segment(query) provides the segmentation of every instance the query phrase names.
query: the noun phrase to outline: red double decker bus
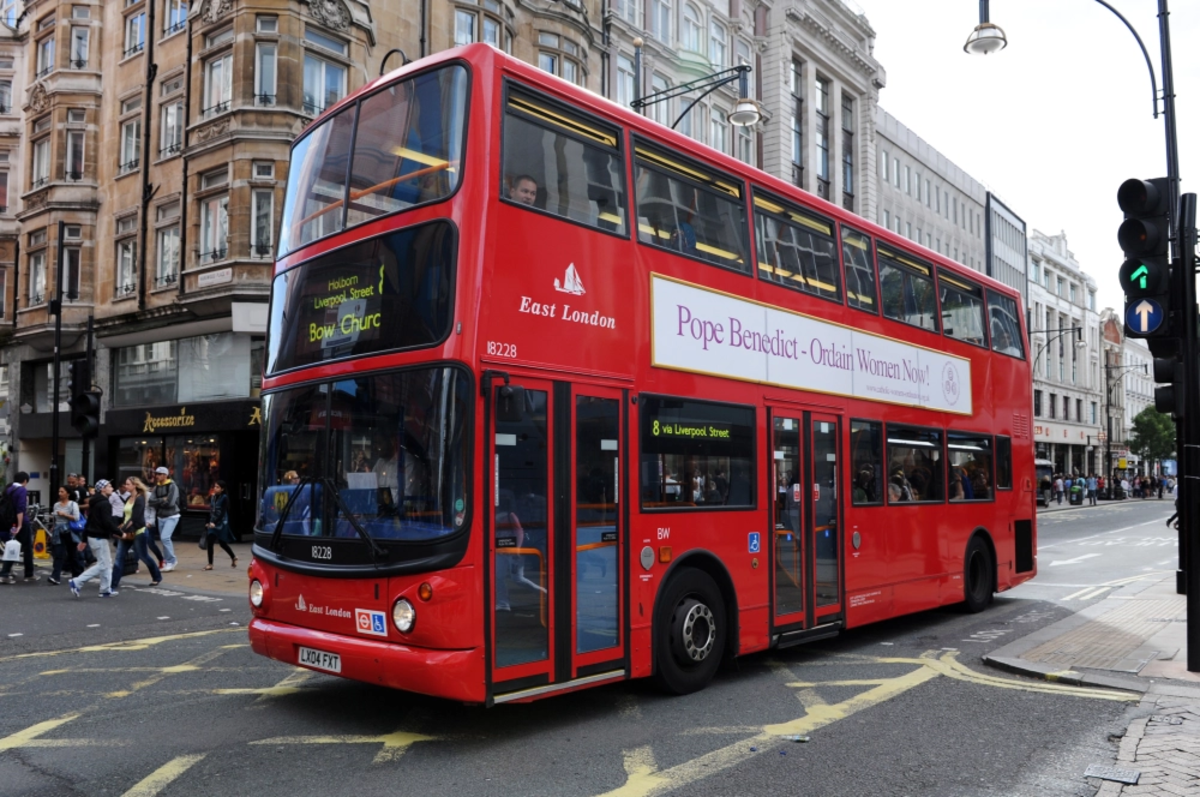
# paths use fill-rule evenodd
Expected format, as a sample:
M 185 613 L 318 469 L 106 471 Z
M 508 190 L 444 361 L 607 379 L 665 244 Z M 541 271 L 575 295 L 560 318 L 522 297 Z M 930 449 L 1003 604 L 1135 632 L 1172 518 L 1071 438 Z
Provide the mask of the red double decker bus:
M 957 602 L 974 611 L 1035 574 L 1034 465 L 1029 423 L 1031 378 L 1017 293 L 802 191 L 481 44 L 413 63 L 372 83 L 319 118 L 294 145 L 272 294 L 263 399 L 262 504 L 251 569 L 251 645 L 260 654 L 318 671 L 473 703 L 521 701 L 628 678 L 652 676 L 669 691 L 683 694 L 706 686 L 722 659 L 825 637 L 867 623 Z

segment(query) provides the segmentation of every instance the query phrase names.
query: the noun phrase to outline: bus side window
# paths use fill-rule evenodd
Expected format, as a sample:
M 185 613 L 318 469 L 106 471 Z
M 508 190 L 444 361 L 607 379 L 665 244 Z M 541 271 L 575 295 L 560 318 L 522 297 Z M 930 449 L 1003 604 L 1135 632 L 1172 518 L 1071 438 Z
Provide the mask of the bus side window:
M 996 436 L 996 473 L 995 486 L 997 490 L 1012 490 L 1012 447 L 1011 438 L 1002 436 Z
M 877 421 L 851 420 L 850 427 L 850 446 L 852 469 L 852 501 L 854 505 L 879 505 L 883 503 L 883 463 L 882 459 L 883 433 L 883 424 Z
M 741 183 L 672 152 L 668 152 L 640 141 L 635 144 L 635 186 L 639 241 L 674 251 L 710 263 L 749 274 L 748 228 Z
M 1020 358 L 1025 358 L 1018 319 L 1016 300 L 990 290 L 987 293 L 992 345 L 993 351 Z
M 986 435 L 947 431 L 947 448 L 949 464 L 949 486 L 948 493 L 950 501 L 985 500 L 992 500 L 993 466 L 992 437 Z
M 919 502 L 943 502 L 945 480 L 941 430 L 889 424 L 887 428 L 889 491 L 889 503 L 914 501 Z
M 935 332 L 939 331 L 939 317 L 932 270 L 927 266 L 909 257 L 885 248 L 877 243 L 876 250 L 878 260 L 883 311 L 885 317 Z
M 939 270 L 938 279 L 941 292 L 941 310 L 944 332 L 947 336 L 955 338 L 977 346 L 986 347 L 987 343 L 982 289 L 943 270 Z
M 760 278 L 794 289 L 841 303 L 841 278 L 833 232 L 833 223 L 818 216 L 784 204 L 782 200 L 766 197 L 756 190 L 754 198 L 755 221 L 758 247 L 758 271 Z
M 535 96 L 510 84 L 504 127 L 502 176 L 500 182 L 501 198 L 520 206 L 535 208 L 586 225 L 621 235 L 626 235 L 626 198 L 620 130 L 542 96 Z
M 877 314 L 878 308 L 874 260 L 871 253 L 869 237 L 848 228 L 841 227 L 842 252 L 845 268 L 847 301 L 849 306 L 872 313 Z

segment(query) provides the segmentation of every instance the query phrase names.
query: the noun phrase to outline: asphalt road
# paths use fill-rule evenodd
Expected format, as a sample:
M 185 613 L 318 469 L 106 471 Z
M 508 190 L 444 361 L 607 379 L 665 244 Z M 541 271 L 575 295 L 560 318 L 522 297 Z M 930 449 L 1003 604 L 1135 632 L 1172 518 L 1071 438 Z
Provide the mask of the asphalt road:
M 1116 743 L 1137 703 L 1120 694 L 1020 679 L 980 666 L 979 655 L 1077 610 L 1093 599 L 1070 596 L 1149 572 L 1174 552 L 1153 541 L 1162 526 L 1141 525 L 1158 510 L 1112 506 L 1051 514 L 1040 519 L 1040 578 L 1003 596 L 979 616 L 943 609 L 846 633 L 837 639 L 741 659 L 703 692 L 682 698 L 662 697 L 645 683 L 625 683 L 523 705 L 469 707 L 354 683 L 262 659 L 249 651 L 243 627 L 249 618 L 242 599 L 200 600 L 179 591 L 123 589 L 118 599 L 73 601 L 66 590 L 19 584 L 0 593 L 0 790 L 6 795 L 328 795 L 332 794 L 637 796 L 642 795 L 1005 795 L 1094 795 L 1096 786 L 1081 775 L 1088 764 L 1113 764 Z

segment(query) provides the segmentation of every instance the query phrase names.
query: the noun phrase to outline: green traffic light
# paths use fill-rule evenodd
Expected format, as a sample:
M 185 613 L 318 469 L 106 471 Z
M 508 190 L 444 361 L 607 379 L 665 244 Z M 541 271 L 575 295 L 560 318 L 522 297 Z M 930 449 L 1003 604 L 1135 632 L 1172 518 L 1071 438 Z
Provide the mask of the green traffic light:
M 1145 264 L 1140 264 L 1138 268 L 1128 277 L 1131 282 L 1138 281 L 1138 287 L 1143 290 L 1147 288 L 1147 279 L 1149 271 Z

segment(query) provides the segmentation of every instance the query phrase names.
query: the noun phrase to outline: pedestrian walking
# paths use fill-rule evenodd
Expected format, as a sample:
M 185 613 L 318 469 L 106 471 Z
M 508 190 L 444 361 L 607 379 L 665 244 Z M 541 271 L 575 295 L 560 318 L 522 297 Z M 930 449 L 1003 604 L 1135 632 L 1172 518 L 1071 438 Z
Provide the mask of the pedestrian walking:
M 229 518 L 229 501 L 224 480 L 217 480 L 214 486 L 211 504 L 209 521 L 206 525 L 208 565 L 203 570 L 213 570 L 214 549 L 218 543 L 231 559 L 231 567 L 237 567 L 237 556 L 228 544 L 232 541 L 232 533 Z
M 155 509 L 148 501 L 145 513 L 147 533 L 147 544 L 148 552 L 157 560 L 160 571 L 163 571 L 165 561 L 163 553 L 156 543 L 156 538 L 158 538 L 160 533 L 157 523 L 157 518 Z
M 80 597 L 83 584 L 99 575 L 99 596 L 105 598 L 114 596 L 118 593 L 112 588 L 113 565 L 110 540 L 120 533 L 111 512 L 110 495 L 114 492 L 113 487 L 107 480 L 101 479 L 96 482 L 96 490 L 89 500 L 88 521 L 78 547 L 82 551 L 85 546 L 89 547 L 97 561 L 76 578 L 67 582 L 74 597 Z
M 135 550 L 138 558 L 148 566 L 152 581 L 149 586 L 154 587 L 161 583 L 162 574 L 148 551 L 145 523 L 145 508 L 149 491 L 145 484 L 136 477 L 129 477 L 124 484 L 130 496 L 126 502 L 123 514 L 124 521 L 120 527 L 121 535 L 117 550 L 117 558 L 112 570 L 112 590 L 118 590 L 123 572 L 123 564 L 126 551 L 131 547 Z
M 79 506 L 70 496 L 70 492 L 65 485 L 58 489 L 58 500 L 52 508 L 54 521 L 52 542 L 53 546 L 53 568 L 47 583 L 57 586 L 61 583 L 60 578 L 64 569 L 68 569 L 72 577 L 78 576 L 86 569 L 78 545 L 81 540 L 78 532 L 72 530 L 71 523 L 77 523 L 81 518 Z
M 172 535 L 180 519 L 180 494 L 178 486 L 170 479 L 168 468 L 161 466 L 155 469 L 155 485 L 152 493 L 148 497 L 147 504 L 155 509 L 160 539 L 165 560 L 162 572 L 169 572 L 175 569 L 177 562 L 172 541 Z
M 1086 480 L 1087 497 L 1091 507 L 1097 505 L 1097 501 L 1099 485 L 1098 481 L 1094 473 L 1090 473 Z
M 12 484 L 5 489 L 6 498 L 11 504 L 11 526 L 9 530 L 9 538 L 16 538 L 22 547 L 25 582 L 36 582 L 39 577 L 34 573 L 32 534 L 31 526 L 27 521 L 27 486 L 29 479 L 28 473 L 22 471 L 17 473 Z M 0 584 L 15 584 L 16 580 L 12 573 L 14 562 L 6 561 L 0 569 Z
M 1057 504 L 1062 505 L 1064 494 L 1064 482 L 1061 475 L 1055 478 L 1054 484 L 1054 488 Z
M 1160 477 L 1156 479 L 1157 483 L 1157 496 L 1160 501 L 1163 498 L 1166 482 L 1165 478 Z

